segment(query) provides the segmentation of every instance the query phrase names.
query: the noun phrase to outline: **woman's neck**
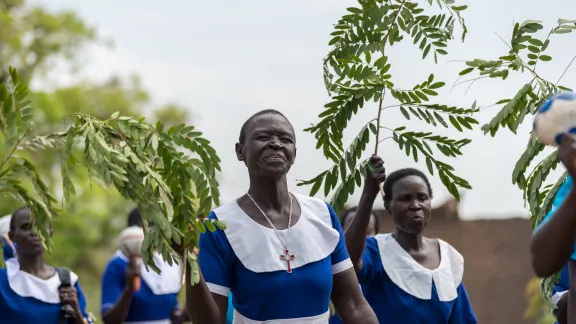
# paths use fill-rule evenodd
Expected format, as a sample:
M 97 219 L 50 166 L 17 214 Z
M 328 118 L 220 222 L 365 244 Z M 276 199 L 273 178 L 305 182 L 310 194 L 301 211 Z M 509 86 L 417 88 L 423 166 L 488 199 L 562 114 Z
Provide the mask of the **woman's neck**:
M 41 275 L 45 267 L 45 262 L 42 254 L 36 255 L 18 254 L 18 261 L 20 265 L 21 270 L 30 274 L 37 276 Z
M 402 248 L 407 251 L 419 251 L 423 249 L 423 242 L 422 237 L 422 233 L 414 234 L 407 233 L 396 228 L 393 236 Z
M 261 208 L 269 210 L 281 210 L 290 199 L 286 177 L 283 177 L 279 179 L 265 179 L 254 176 L 250 176 L 250 187 L 248 192 Z

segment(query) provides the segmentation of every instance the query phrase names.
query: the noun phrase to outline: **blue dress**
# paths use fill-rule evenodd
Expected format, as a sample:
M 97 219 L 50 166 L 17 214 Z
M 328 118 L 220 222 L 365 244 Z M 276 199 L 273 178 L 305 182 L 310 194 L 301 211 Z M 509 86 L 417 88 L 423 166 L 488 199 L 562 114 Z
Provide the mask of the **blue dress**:
M 279 231 L 287 239 L 288 253 L 283 253 L 284 249 L 273 229 L 265 227 L 255 222 L 241 209 L 235 200 L 216 209 L 208 217 L 221 220 L 227 224 L 227 229 L 201 234 L 199 260 L 201 269 L 209 289 L 213 293 L 229 296 L 230 290 L 233 295 L 234 323 L 239 324 L 272 321 L 279 324 L 284 323 L 327 323 L 329 319 L 329 304 L 334 274 L 350 269 L 352 265 L 346 249 L 344 238 L 340 224 L 332 207 L 318 199 L 297 194 L 293 194 L 301 210 L 300 219 L 288 230 Z
M 20 266 L 16 258 L 11 258 L 6 261 L 6 269 L 0 269 L 0 323 L 35 324 L 41 323 L 46 324 L 59 324 L 61 306 L 58 288 L 60 285 L 60 280 L 57 272 L 51 278 L 44 280 L 29 274 L 20 270 Z M 77 274 L 71 273 L 71 280 L 77 292 L 80 310 L 89 323 L 92 323 L 86 311 L 86 299 L 80 286 Z
M 163 261 L 161 255 L 155 254 L 154 259 L 155 263 L 160 269 L 162 273 L 158 274 L 151 269 L 148 272 L 143 264 L 142 271 L 141 289 L 133 294 L 133 297 L 125 323 L 146 323 L 153 320 L 155 324 L 171 324 L 170 317 L 173 311 L 178 309 L 178 294 L 181 289 L 181 282 L 182 278 L 180 266 L 174 263 L 171 265 Z M 128 259 L 118 250 L 113 258 L 109 261 L 102 278 L 102 296 L 101 311 L 103 313 L 113 306 L 121 295 L 124 290 L 126 279 L 126 271 L 128 264 Z
M 358 276 L 360 283 L 368 287 L 365 293 L 366 299 L 376 313 L 380 323 L 397 324 L 427 323 L 432 324 L 477 324 L 477 319 L 471 306 L 466 290 L 462 282 L 464 267 L 462 257 L 451 245 L 439 239 L 441 258 L 439 268 L 432 270 L 424 268 L 411 257 L 397 242 L 390 234 L 380 234 L 366 239 L 366 246 L 362 257 L 363 267 Z

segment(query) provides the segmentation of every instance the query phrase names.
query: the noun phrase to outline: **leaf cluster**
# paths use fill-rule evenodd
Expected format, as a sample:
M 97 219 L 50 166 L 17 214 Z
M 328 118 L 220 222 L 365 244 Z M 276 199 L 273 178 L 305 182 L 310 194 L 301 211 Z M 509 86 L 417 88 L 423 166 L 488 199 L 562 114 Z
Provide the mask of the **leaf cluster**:
M 13 195 L 32 210 L 33 224 L 49 247 L 50 239 L 45 230 L 57 212 L 53 205 L 56 201 L 30 162 L 13 154 L 17 149 L 60 148 L 62 155 L 61 170 L 64 205 L 68 205 L 77 191 L 71 178 L 71 170 L 78 166 L 87 167 L 91 182 L 106 186 L 113 185 L 124 198 L 134 201 L 142 212 L 145 224 L 155 223 L 150 231 L 146 230 L 143 248 L 143 259 L 147 265 L 158 271 L 152 257 L 152 246 L 167 262 L 182 261 L 182 256 L 172 249 L 172 244 L 183 245 L 191 250 L 198 245 L 199 233 L 225 227 L 221 222 L 204 219 L 214 204 L 219 205 L 219 193 L 216 175 L 220 170 L 220 159 L 208 140 L 192 126 L 178 125 L 165 129 L 161 122 L 152 125 L 145 122 L 144 118 L 137 119 L 115 113 L 110 118 L 102 120 L 90 115 L 78 113 L 69 116 L 69 127 L 65 132 L 44 136 L 35 136 L 30 116 L 29 103 L 25 101 L 27 88 L 19 82 L 16 70 L 10 69 L 10 82 L 0 85 L 0 93 L 3 104 L 1 129 L 5 147 L 0 166 L 0 195 Z M 22 185 L 22 177 L 26 177 L 34 185 L 35 191 L 32 195 Z M 193 268 L 197 270 L 196 256 L 190 252 L 187 257 Z M 75 147 L 82 148 L 83 157 L 75 156 Z M 199 280 L 198 271 L 193 277 L 195 282 Z
M 317 149 L 321 149 L 326 158 L 335 164 L 310 180 L 302 181 L 298 185 L 312 185 L 310 195 L 316 194 L 322 187 L 325 197 L 332 193 L 331 203 L 337 211 L 343 207 L 348 198 L 366 175 L 367 160 L 362 158 L 370 141 L 381 142 L 380 132 L 391 132 L 389 139 L 396 141 L 401 149 L 418 161 L 419 155 L 424 158 L 431 173 L 436 169 L 449 191 L 458 198 L 458 187 L 471 188 L 466 181 L 454 174 L 452 167 L 434 157 L 433 145 L 442 154 L 449 157 L 461 155 L 461 148 L 471 141 L 467 139 L 456 140 L 430 133 L 407 131 L 403 128 L 390 128 L 383 125 L 382 112 L 387 109 L 399 109 L 407 120 L 414 116 L 432 126 L 453 127 L 461 132 L 478 123 L 471 115 L 479 110 L 475 108 L 460 108 L 430 102 L 446 84 L 435 79 L 433 74 L 410 89 L 403 89 L 394 84 L 391 70 L 392 64 L 387 54 L 388 48 L 409 37 L 421 52 L 424 60 L 431 52 L 436 62 L 438 55 L 447 55 L 447 43 L 454 38 L 454 29 L 456 22 L 462 26 L 462 41 L 468 32 L 460 13 L 468 7 L 454 5 L 454 1 L 436 1 L 441 10 L 438 14 L 427 14 L 418 2 L 404 1 L 358 0 L 360 6 L 347 8 L 347 13 L 335 24 L 329 44 L 334 47 L 325 58 L 323 66 L 325 84 L 331 99 L 317 117 L 321 120 L 304 131 L 313 133 L 317 141 Z M 343 144 L 344 132 L 355 115 L 370 102 L 378 102 L 377 117 L 367 122 L 347 148 Z M 398 103 L 390 106 L 382 106 L 387 93 Z
M 568 34 L 576 29 L 576 20 L 559 19 L 556 25 L 545 34 L 540 36 L 544 28 L 541 21 L 531 20 L 515 24 L 509 42 L 504 41 L 508 47 L 508 53 L 492 60 L 476 59 L 465 62 L 467 67 L 459 73 L 463 76 L 474 73 L 476 77 L 467 81 L 472 83 L 480 79 L 488 78 L 506 80 L 511 73 L 529 74 L 531 80 L 521 86 L 511 98 L 502 99 L 495 104 L 501 106 L 497 114 L 486 124 L 481 127 L 485 134 L 490 134 L 493 138 L 501 128 L 506 128 L 516 134 L 519 126 L 523 123 L 526 117 L 535 114 L 539 106 L 551 96 L 557 93 L 573 91 L 569 88 L 559 84 L 570 65 L 556 81 L 547 80 L 539 74 L 537 68 L 543 63 L 551 61 L 553 56 L 546 54 L 551 42 L 557 35 Z M 546 181 L 551 171 L 555 169 L 559 163 L 557 152 L 553 152 L 535 163 L 538 155 L 544 151 L 544 145 L 538 141 L 533 132 L 531 132 L 525 149 L 517 161 L 512 173 L 512 182 L 518 186 L 523 192 L 524 200 L 530 211 L 533 227 L 537 227 L 551 208 L 554 197 L 568 174 L 564 173 L 559 179 L 550 184 Z M 552 276 L 543 280 L 543 292 L 547 300 L 551 298 L 551 286 L 557 277 Z

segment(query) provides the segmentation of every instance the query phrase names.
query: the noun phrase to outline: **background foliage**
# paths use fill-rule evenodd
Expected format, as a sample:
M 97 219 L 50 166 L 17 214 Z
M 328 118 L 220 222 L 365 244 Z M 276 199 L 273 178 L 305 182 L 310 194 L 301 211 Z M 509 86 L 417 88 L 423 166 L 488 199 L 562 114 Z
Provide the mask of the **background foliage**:
M 337 211 L 341 210 L 356 186 L 360 186 L 366 172 L 367 159 L 363 158 L 370 142 L 376 143 L 372 153 L 376 154 L 381 140 L 392 139 L 397 143 L 399 148 L 416 161 L 424 160 L 431 175 L 437 174 L 451 194 L 459 199 L 458 187 L 471 189 L 469 182 L 455 174 L 453 167 L 437 158 L 437 152 L 447 157 L 461 156 L 463 147 L 470 143 L 469 138 L 455 139 L 433 133 L 409 130 L 404 126 L 396 127 L 384 124 L 383 112 L 388 109 L 399 109 L 407 120 L 416 118 L 430 125 L 447 128 L 452 127 L 462 132 L 478 123 L 471 115 L 478 111 L 474 104 L 471 108 L 460 108 L 436 103 L 432 100 L 445 85 L 432 74 L 423 80 L 419 80 L 410 88 L 404 88 L 395 84 L 390 71 L 392 63 L 387 55 L 396 43 L 410 40 L 422 53 L 422 59 L 432 59 L 437 62 L 439 56 L 446 55 L 448 43 L 453 40 L 455 25 L 462 29 L 461 38 L 463 42 L 467 29 L 461 14 L 468 6 L 457 5 L 451 0 L 429 0 L 427 5 L 437 5 L 441 11 L 435 14 L 418 3 L 404 0 L 389 1 L 385 0 L 358 0 L 359 6 L 347 8 L 347 12 L 334 27 L 329 44 L 334 47 L 323 60 L 324 80 L 331 100 L 319 115 L 319 122 L 305 130 L 314 134 L 317 141 L 317 148 L 322 150 L 326 158 L 334 163 L 332 167 L 309 180 L 300 182 L 299 185 L 312 185 L 310 194 L 315 195 L 322 187 L 325 197 L 332 193 L 331 203 Z M 351 119 L 363 108 L 374 109 L 374 119 L 368 121 L 347 148 L 343 142 L 343 135 Z M 391 136 L 382 139 L 384 132 Z
M 576 20 L 558 19 L 557 24 L 546 31 L 541 21 L 531 20 L 520 23 L 515 23 L 509 41 L 502 40 L 508 47 L 508 52 L 496 59 L 475 59 L 466 62 L 467 67 L 459 73 L 463 76 L 474 73 L 474 81 L 487 78 L 494 79 L 506 80 L 511 73 L 527 74 L 530 78 L 513 96 L 499 101 L 495 104 L 501 107 L 499 112 L 485 125 L 481 128 L 485 134 L 496 135 L 499 130 L 506 128 L 516 134 L 517 130 L 527 116 L 534 115 L 540 105 L 553 94 L 573 90 L 559 84 L 576 57 L 569 63 L 563 73 L 554 81 L 543 78 L 539 73 L 539 69 L 553 58 L 545 53 L 553 40 L 571 33 L 576 27 Z M 555 179 L 551 183 L 546 181 L 548 176 L 558 165 L 559 161 L 556 150 L 549 152 L 544 152 L 545 146 L 539 142 L 532 131 L 528 135 L 526 149 L 516 162 L 512 175 L 512 182 L 522 190 L 525 202 L 529 208 L 533 227 L 538 225 L 551 208 L 554 196 L 567 175 L 565 172 L 559 179 Z M 548 301 L 552 295 L 552 285 L 558 278 L 559 274 L 542 280 L 542 292 Z M 547 154 L 541 158 L 541 153 Z
M 75 187 L 76 195 L 70 202 L 69 207 L 58 213 L 53 224 L 54 232 L 52 253 L 47 256 L 51 264 L 71 267 L 79 275 L 88 299 L 89 309 L 93 314 L 99 316 L 100 293 L 100 276 L 108 260 L 116 248 L 116 234 L 125 227 L 127 214 L 134 204 L 123 198 L 114 188 L 88 185 L 89 175 L 86 169 L 76 167 L 69 170 L 70 178 Z M 103 44 L 94 27 L 87 24 L 75 13 L 67 11 L 51 12 L 22 0 L 9 0 L 0 2 L 0 82 L 8 81 L 8 64 L 18 68 L 19 79 L 25 86 L 33 80 L 40 79 L 57 62 L 74 66 L 81 57 L 82 49 L 88 44 Z M 153 111 L 153 119 L 162 120 L 167 128 L 191 119 L 185 108 L 174 104 L 158 106 L 153 105 L 149 94 L 137 76 L 124 77 L 116 76 L 102 82 L 87 81 L 49 91 L 31 90 L 28 96 L 31 102 L 30 121 L 34 123 L 34 134 L 48 134 L 67 130 L 71 120 L 63 121 L 62 117 L 76 113 L 87 114 L 106 121 L 114 112 L 119 112 L 119 116 L 140 116 L 142 111 Z M 61 193 L 60 163 L 62 156 L 55 150 L 38 151 L 26 150 L 17 153 L 36 167 L 51 192 Z M 9 214 L 21 205 L 17 200 L 2 196 L 0 207 L 0 216 Z M 76 146 L 71 152 L 82 163 L 83 151 Z

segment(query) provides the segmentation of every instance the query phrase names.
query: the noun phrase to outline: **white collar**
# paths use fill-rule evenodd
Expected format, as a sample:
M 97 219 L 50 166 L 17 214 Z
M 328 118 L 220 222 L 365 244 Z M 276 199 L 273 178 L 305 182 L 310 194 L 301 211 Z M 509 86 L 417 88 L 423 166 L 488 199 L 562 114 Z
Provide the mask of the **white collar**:
M 182 274 L 180 265 L 176 264 L 175 262 L 171 265 L 164 261 L 162 256 L 155 251 L 153 254 L 153 258 L 155 265 L 161 270 L 160 274 L 156 273 L 152 268 L 146 269 L 146 266 L 142 263 L 141 273 L 142 275 L 142 279 L 152 291 L 156 295 L 162 295 L 166 294 L 177 293 L 181 290 L 182 282 Z M 128 259 L 119 249 L 114 256 L 119 258 L 128 263 Z
M 6 261 L 6 268 L 9 285 L 12 290 L 18 295 L 24 297 L 31 297 L 46 303 L 56 304 L 60 304 L 59 290 L 58 290 L 61 283 L 57 272 L 51 277 L 45 280 L 42 279 L 20 270 L 20 264 L 16 258 L 11 258 Z M 70 277 L 72 285 L 75 285 L 78 279 L 77 275 L 71 272 Z
M 225 234 L 234 252 L 240 261 L 248 270 L 258 273 L 278 271 L 287 271 L 287 263 L 279 258 L 284 249 L 273 229 L 261 225 L 252 220 L 241 208 L 235 200 L 213 210 L 218 219 L 226 223 Z M 293 193 L 301 210 L 301 216 L 288 232 L 287 243 L 290 254 L 294 255 L 294 260 L 290 261 L 291 268 L 295 269 L 304 265 L 324 259 L 332 253 L 338 244 L 340 237 L 339 233 L 332 226 L 330 214 L 326 203 L 318 199 Z M 286 230 L 280 230 L 281 235 L 285 235 Z
M 440 253 L 441 260 L 438 268 L 431 270 L 423 267 L 414 260 L 398 243 L 390 234 L 380 234 L 375 236 L 377 243 L 384 270 L 393 283 L 407 293 L 422 300 L 430 300 L 432 297 L 432 282 L 435 285 L 440 301 L 451 301 L 458 297 L 457 289 L 462 281 L 464 269 L 464 260 L 461 254 L 449 244 L 439 239 Z

